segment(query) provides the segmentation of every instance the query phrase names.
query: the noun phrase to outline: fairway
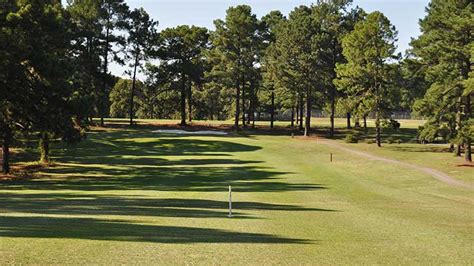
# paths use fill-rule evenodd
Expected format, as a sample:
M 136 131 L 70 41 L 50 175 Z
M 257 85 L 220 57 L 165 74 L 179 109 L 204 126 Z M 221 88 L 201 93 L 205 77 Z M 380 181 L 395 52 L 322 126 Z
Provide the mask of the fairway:
M 247 1 L 43 0 L 9 0 L 0 2 L 0 266 L 9 265 L 474 265 L 474 119 L 473 26 L 474 2 L 466 0 L 373 1 L 361 0 L 276 1 L 251 0 Z
M 252 131 L 224 136 L 181 135 L 154 133 L 155 126 L 141 126 L 133 129 L 120 127 L 92 130 L 86 139 L 71 149 L 62 144 L 55 144 L 52 154 L 55 167 L 43 170 L 35 179 L 0 181 L 0 264 L 170 264 L 357 264 L 465 264 L 472 260 L 474 230 L 473 189 L 443 183 L 424 172 L 398 165 L 373 160 L 324 144 L 316 138 L 292 138 L 288 135 L 272 135 Z M 451 154 L 422 151 L 403 156 L 395 147 L 412 148 L 414 144 L 385 145 L 376 154 L 434 168 L 434 160 L 449 162 L 450 167 L 441 165 L 435 168 L 448 173 L 454 169 L 453 178 L 472 184 L 472 168 L 455 168 L 455 159 Z M 366 144 L 351 145 L 338 142 L 345 147 L 371 153 L 375 146 Z M 228 219 L 228 185 L 233 187 L 233 217 Z M 328 159 L 333 152 L 333 163 Z

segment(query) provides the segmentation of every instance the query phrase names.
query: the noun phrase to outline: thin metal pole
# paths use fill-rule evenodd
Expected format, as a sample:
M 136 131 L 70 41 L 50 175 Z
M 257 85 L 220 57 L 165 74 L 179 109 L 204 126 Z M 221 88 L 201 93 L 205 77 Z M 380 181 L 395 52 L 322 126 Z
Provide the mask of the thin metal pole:
M 334 154 L 330 153 L 330 162 L 334 161 L 333 160 L 333 155 Z
M 229 186 L 229 212 L 228 217 L 232 217 L 232 190 L 230 184 Z

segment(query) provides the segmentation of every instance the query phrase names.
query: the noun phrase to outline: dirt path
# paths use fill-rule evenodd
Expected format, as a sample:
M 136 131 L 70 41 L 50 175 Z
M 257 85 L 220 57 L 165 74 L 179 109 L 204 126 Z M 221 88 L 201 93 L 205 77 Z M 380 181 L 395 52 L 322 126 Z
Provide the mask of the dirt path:
M 428 174 L 440 181 L 452 185 L 467 188 L 473 189 L 474 186 L 455 179 L 444 173 L 435 169 L 430 168 L 408 163 L 393 159 L 378 156 L 368 153 L 348 148 L 340 144 L 335 141 L 326 139 L 319 139 L 318 142 L 329 146 L 368 158 L 372 160 L 376 160 L 391 163 L 397 164 L 420 171 Z

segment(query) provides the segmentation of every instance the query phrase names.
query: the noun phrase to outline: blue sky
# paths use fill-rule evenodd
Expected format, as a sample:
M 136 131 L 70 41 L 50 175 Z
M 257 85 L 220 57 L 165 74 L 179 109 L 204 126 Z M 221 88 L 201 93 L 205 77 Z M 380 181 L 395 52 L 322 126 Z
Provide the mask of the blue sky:
M 259 17 L 263 16 L 272 10 L 279 10 L 286 15 L 297 6 L 302 5 L 308 5 L 316 1 L 294 0 L 248 0 L 244 1 L 236 0 L 125 0 L 131 8 L 144 7 L 152 18 L 159 21 L 160 25 L 160 29 L 184 24 L 202 26 L 213 29 L 213 21 L 218 18 L 224 18 L 226 9 L 231 6 L 242 4 L 246 4 L 251 6 L 254 13 Z M 383 12 L 397 29 L 399 33 L 398 38 L 398 51 L 402 52 L 409 48 L 410 39 L 419 35 L 418 19 L 425 17 L 425 8 L 428 4 L 429 0 L 354 0 L 354 5 L 358 5 L 368 12 L 376 11 L 377 10 Z M 124 68 L 116 66 L 112 66 L 111 70 L 116 75 L 122 76 Z

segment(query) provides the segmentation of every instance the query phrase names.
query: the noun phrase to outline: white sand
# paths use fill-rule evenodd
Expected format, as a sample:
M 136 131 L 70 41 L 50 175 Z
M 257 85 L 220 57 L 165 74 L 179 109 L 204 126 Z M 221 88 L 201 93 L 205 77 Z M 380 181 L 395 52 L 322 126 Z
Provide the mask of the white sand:
M 189 131 L 174 129 L 165 129 L 161 130 L 155 130 L 151 132 L 156 133 L 166 133 L 170 134 L 187 135 L 228 135 L 228 133 L 227 132 L 219 131 L 212 131 L 208 130 L 200 131 Z

